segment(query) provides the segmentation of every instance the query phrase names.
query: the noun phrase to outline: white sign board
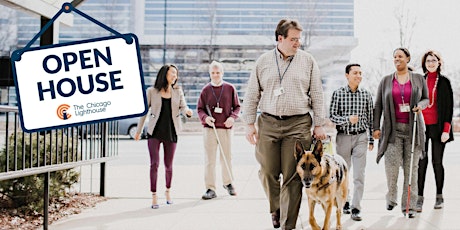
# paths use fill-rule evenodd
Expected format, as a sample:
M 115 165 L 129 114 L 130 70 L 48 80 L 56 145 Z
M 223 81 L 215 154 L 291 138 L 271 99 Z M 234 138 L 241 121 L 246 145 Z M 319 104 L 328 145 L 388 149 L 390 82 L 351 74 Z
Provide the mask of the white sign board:
M 122 37 L 108 37 L 55 45 L 43 48 L 39 47 L 27 50 L 22 53 L 19 60 L 12 59 L 22 128 L 28 132 L 65 127 L 81 124 L 125 118 L 143 115 L 147 112 L 147 108 L 140 54 L 137 38 L 134 34 L 124 35 L 132 39 L 130 44 Z

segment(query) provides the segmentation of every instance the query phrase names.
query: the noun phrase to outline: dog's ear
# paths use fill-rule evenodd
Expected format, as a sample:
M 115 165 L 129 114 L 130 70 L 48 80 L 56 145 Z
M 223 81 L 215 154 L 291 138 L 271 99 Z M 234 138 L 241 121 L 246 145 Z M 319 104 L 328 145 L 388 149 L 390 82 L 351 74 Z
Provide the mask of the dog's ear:
M 304 146 L 303 145 L 299 139 L 297 139 L 295 145 L 295 149 L 294 156 L 298 163 L 299 159 L 300 160 L 302 155 L 305 154 Z
M 320 160 L 323 155 L 323 145 L 321 140 L 317 140 L 315 145 L 314 148 L 313 152 L 315 156 Z

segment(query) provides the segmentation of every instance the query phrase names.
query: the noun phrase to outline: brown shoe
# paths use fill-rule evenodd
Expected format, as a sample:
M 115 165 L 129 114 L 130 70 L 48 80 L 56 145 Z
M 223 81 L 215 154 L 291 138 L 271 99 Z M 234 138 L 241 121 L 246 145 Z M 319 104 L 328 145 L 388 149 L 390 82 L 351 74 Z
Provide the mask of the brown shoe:
M 280 226 L 280 211 L 279 209 L 275 211 L 276 212 L 271 213 L 272 217 L 272 223 L 274 227 L 275 228 L 279 228 Z

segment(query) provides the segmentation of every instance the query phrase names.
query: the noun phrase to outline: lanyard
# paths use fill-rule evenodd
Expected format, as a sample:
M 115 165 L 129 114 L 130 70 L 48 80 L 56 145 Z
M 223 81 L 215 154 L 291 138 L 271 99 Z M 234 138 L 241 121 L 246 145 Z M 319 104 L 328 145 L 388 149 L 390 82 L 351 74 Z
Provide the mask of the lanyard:
M 214 97 L 215 97 L 217 103 L 217 107 L 219 108 L 219 104 L 222 94 L 223 94 L 224 84 L 220 85 L 222 86 L 220 94 L 218 98 L 217 97 L 214 90 L 214 86 L 211 85 L 211 89 Z
M 394 76 L 398 84 L 402 100 L 403 105 L 405 103 L 404 100 L 405 89 L 405 85 L 407 82 L 403 84 L 400 84 L 397 78 L 397 75 L 396 72 Z
M 280 80 L 280 85 L 283 79 L 285 74 L 290 66 L 290 64 L 292 63 L 292 59 L 294 58 L 291 58 L 287 67 L 283 73 L 281 76 L 281 74 L 278 62 L 277 52 L 276 51 L 278 49 L 275 49 L 275 58 L 276 63 L 279 76 Z

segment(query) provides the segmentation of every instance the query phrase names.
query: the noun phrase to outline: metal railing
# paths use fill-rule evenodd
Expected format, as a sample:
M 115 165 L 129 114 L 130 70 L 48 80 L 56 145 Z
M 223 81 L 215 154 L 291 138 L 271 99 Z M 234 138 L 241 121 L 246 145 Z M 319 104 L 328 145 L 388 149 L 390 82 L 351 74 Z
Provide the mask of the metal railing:
M 29 133 L 23 132 L 20 127 L 18 108 L 10 106 L 0 106 L 0 181 L 34 175 L 43 175 L 45 183 L 44 186 L 44 229 L 48 229 L 49 180 L 50 172 L 70 169 L 80 166 L 100 163 L 100 195 L 105 196 L 105 162 L 118 157 L 118 143 L 119 139 L 118 130 L 118 121 L 99 123 L 67 128 L 50 130 L 41 132 Z

